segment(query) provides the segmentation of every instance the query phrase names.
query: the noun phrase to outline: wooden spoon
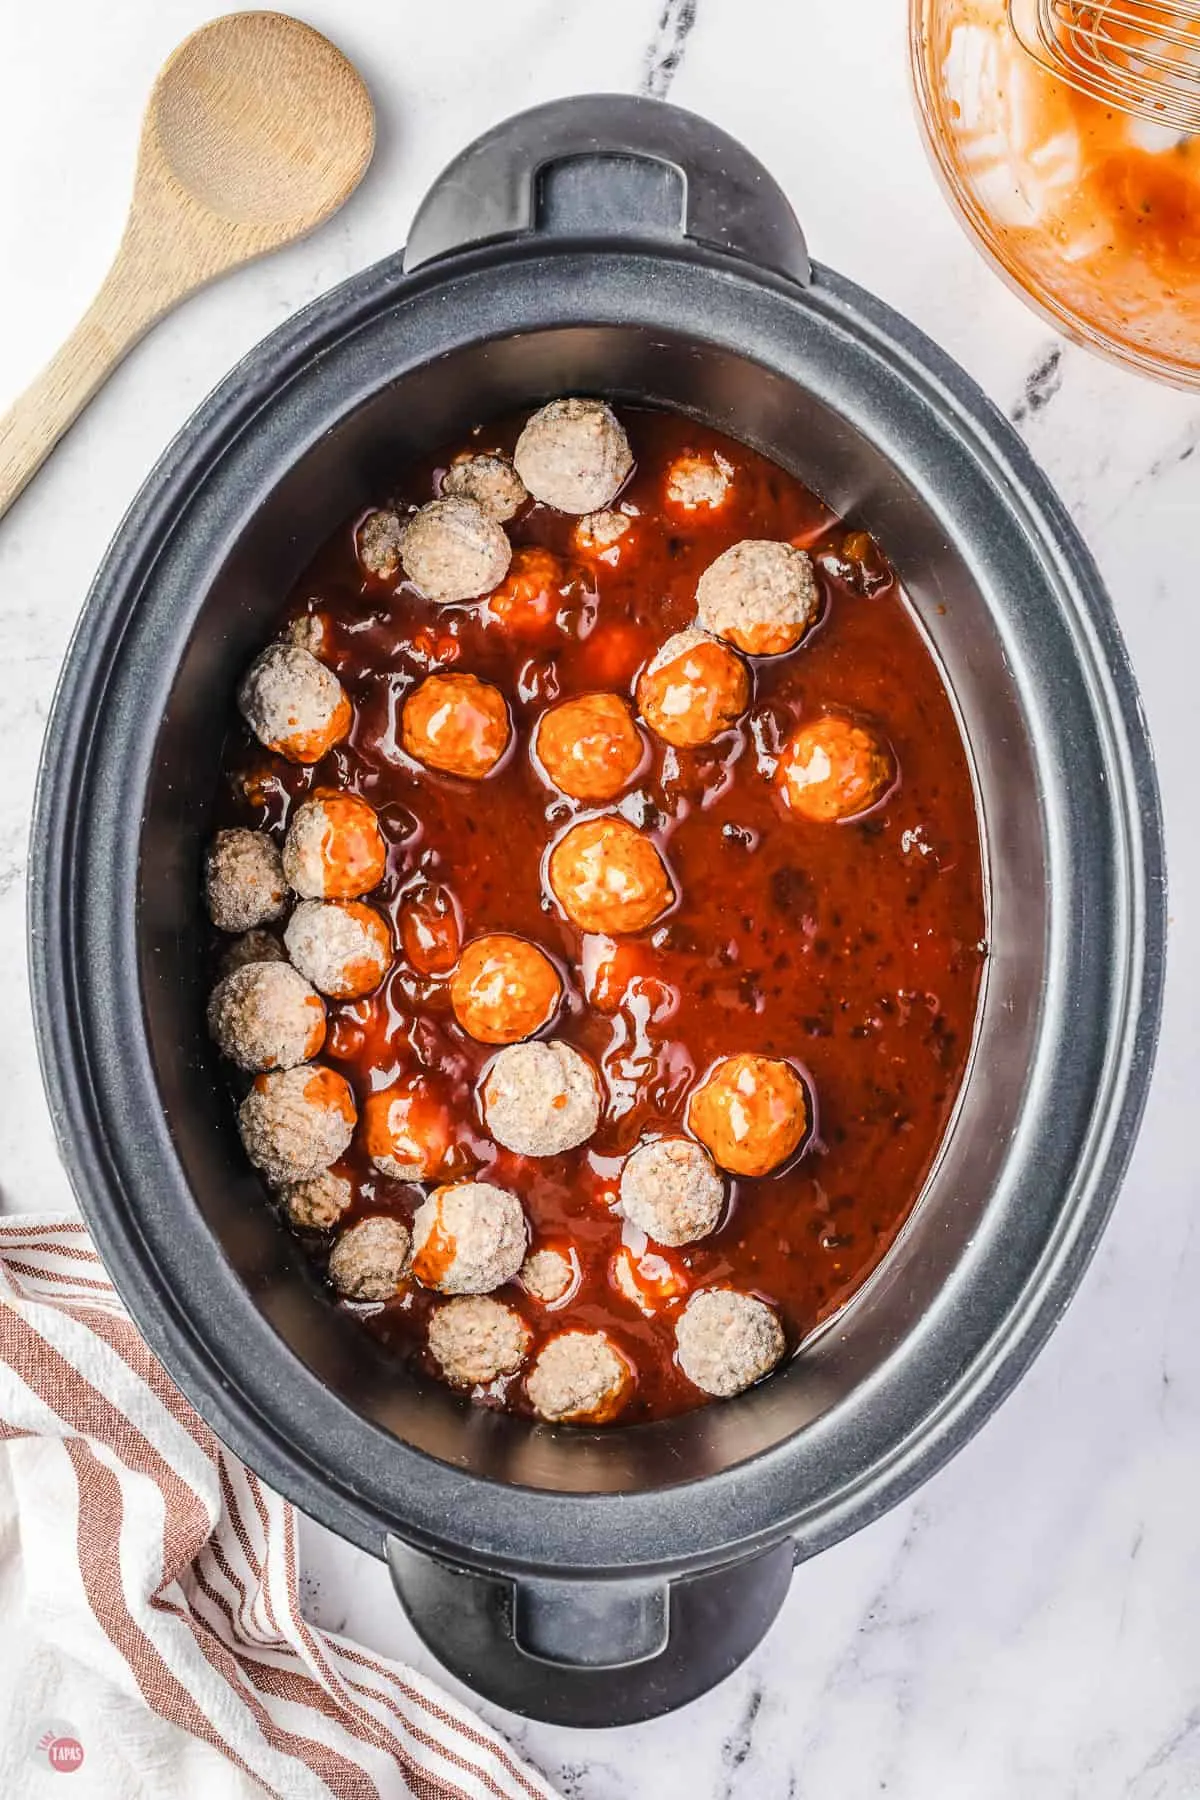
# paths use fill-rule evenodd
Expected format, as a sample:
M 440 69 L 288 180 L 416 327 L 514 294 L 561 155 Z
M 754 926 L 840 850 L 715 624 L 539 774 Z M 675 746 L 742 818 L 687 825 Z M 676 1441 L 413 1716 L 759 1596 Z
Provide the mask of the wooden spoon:
M 112 370 L 155 321 L 188 295 L 221 274 L 307 234 L 337 209 L 356 187 L 371 160 L 375 121 L 370 96 L 355 69 L 326 38 L 293 18 L 270 12 L 245 12 L 218 18 L 193 33 L 173 52 L 157 78 L 144 118 L 130 212 L 116 257 L 90 309 L 54 359 L 0 422 L 0 513 L 1 517 Z

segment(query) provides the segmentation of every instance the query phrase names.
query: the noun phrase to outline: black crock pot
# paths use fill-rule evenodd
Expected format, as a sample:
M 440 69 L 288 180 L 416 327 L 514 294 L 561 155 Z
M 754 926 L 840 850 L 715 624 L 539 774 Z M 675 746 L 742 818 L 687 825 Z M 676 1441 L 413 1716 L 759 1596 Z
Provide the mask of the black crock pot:
M 883 304 L 810 259 L 786 198 L 745 150 L 700 119 L 657 102 L 594 96 L 541 107 L 491 131 L 447 169 L 420 209 L 407 251 L 347 282 L 252 351 L 185 427 L 138 496 L 96 580 L 66 665 L 47 735 L 34 823 L 30 931 L 37 1028 L 48 1094 L 66 1163 L 100 1250 L 132 1314 L 176 1381 L 227 1444 L 303 1509 L 388 1562 L 418 1632 L 444 1664 L 495 1702 L 548 1720 L 601 1725 L 652 1716 L 704 1691 L 747 1655 L 779 1608 L 793 1566 L 897 1502 L 964 1442 L 1027 1367 L 1075 1288 L 1111 1206 L 1143 1105 L 1160 1007 L 1164 920 L 1162 840 L 1151 756 L 1126 655 L 1091 558 L 1012 430 L 957 367 Z M 943 669 L 969 741 L 988 862 L 990 958 L 971 1071 L 943 1151 L 905 1233 L 863 1293 L 783 1371 L 743 1397 L 664 1423 L 598 1432 L 551 1428 L 484 1411 L 397 1369 L 330 1303 L 245 1162 L 203 1020 L 200 873 L 232 689 L 315 547 L 408 456 L 491 415 L 578 390 L 679 408 L 771 455 L 883 543 Z

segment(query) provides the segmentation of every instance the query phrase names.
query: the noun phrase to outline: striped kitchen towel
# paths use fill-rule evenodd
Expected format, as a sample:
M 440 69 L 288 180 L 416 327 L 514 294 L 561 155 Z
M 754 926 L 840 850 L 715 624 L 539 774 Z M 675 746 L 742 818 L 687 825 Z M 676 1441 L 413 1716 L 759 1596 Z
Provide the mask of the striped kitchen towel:
M 299 1603 L 295 1512 L 221 1445 L 157 1363 L 116 1297 L 81 1222 L 31 1216 L 0 1219 L 0 1795 L 12 1797 L 58 1792 L 53 1772 L 72 1772 L 71 1794 L 105 1800 L 242 1800 L 265 1793 L 286 1800 L 379 1800 L 553 1800 L 553 1789 L 476 1716 L 420 1674 L 306 1622 Z

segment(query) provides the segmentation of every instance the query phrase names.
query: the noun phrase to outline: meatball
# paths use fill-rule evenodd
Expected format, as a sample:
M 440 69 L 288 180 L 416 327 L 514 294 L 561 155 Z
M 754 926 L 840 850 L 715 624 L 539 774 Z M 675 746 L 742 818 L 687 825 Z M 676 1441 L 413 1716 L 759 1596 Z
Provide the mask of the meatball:
M 583 1143 L 594 1134 L 600 1119 L 601 1097 L 598 1078 L 589 1060 L 567 1044 L 557 1041 L 515 1044 L 499 1051 L 482 1084 L 482 1109 L 489 1134 L 506 1149 L 531 1157 L 557 1156 Z
M 682 1137 L 667 1137 L 640 1144 L 625 1161 L 620 1178 L 620 1205 L 625 1217 L 660 1245 L 677 1246 L 696 1241 L 710 1234 L 719 1220 L 724 1199 L 724 1185 L 707 1152 L 699 1145 Z
M 784 804 L 796 815 L 812 822 L 833 822 L 854 818 L 878 804 L 894 786 L 898 769 L 891 748 L 873 731 L 839 715 L 826 714 L 800 727 L 787 743 L 779 759 L 775 777 Z
M 526 1258 L 519 1272 L 519 1280 L 528 1295 L 542 1306 L 553 1307 L 568 1299 L 579 1281 L 578 1257 L 573 1249 L 568 1252 L 552 1247 L 546 1247 L 531 1252 Z
M 222 1053 L 243 1069 L 254 1071 L 289 1068 L 315 1057 L 325 1040 L 325 1008 L 319 996 L 299 972 L 285 962 L 259 962 L 247 965 L 225 977 L 212 992 L 207 1013 L 209 1031 Z
M 349 700 L 338 678 L 309 651 L 294 644 L 278 643 L 270 645 L 252 664 L 238 691 L 238 707 L 251 731 L 268 748 L 299 764 L 315 764 L 349 733 L 353 715 Z
M 663 1256 L 650 1250 L 636 1257 L 628 1246 L 622 1244 L 610 1263 L 609 1278 L 612 1285 L 647 1318 L 654 1318 L 678 1303 L 688 1292 L 687 1276 L 675 1267 Z
M 562 991 L 560 975 L 547 955 L 539 947 L 520 937 L 504 934 L 491 934 L 472 941 L 465 950 L 450 983 L 451 1002 L 459 1025 L 478 1041 L 491 1044 L 511 1044 L 527 1038 L 547 1024 L 557 1009 Z
M 287 884 L 278 847 L 266 833 L 239 828 L 219 831 L 206 858 L 205 887 L 207 905 L 213 924 L 222 931 L 239 933 L 281 918 L 288 906 Z
M 567 618 L 567 610 L 575 577 L 553 552 L 537 545 L 516 549 L 506 577 L 487 598 L 487 612 L 511 638 L 547 642 L 560 635 Z
M 450 890 L 444 887 L 429 885 L 421 889 L 404 905 L 399 918 L 400 937 L 405 956 L 414 969 L 425 975 L 447 974 L 454 968 L 460 955 L 461 928 L 457 905 Z
M 350 1143 L 357 1117 L 352 1091 L 345 1079 L 331 1069 L 317 1065 L 306 1065 L 258 1075 L 239 1110 L 239 1128 L 248 1157 L 273 1187 L 306 1180 L 323 1172 L 342 1155 Z
M 635 1372 L 629 1361 L 602 1331 L 569 1330 L 555 1335 L 543 1346 L 526 1381 L 526 1393 L 537 1415 L 549 1421 L 589 1424 L 605 1424 L 618 1414 L 632 1393 Z
M 408 1228 L 402 1221 L 380 1213 L 360 1220 L 340 1233 L 330 1253 L 328 1267 L 329 1278 L 341 1296 L 358 1301 L 379 1302 L 394 1298 L 408 1270 L 411 1238 Z
M 400 554 L 405 574 L 426 598 L 441 604 L 471 600 L 490 592 L 505 577 L 511 558 L 511 545 L 499 522 L 474 500 L 454 495 L 428 503 L 413 517 L 404 530 Z
M 701 576 L 696 591 L 698 623 L 703 629 L 725 639 L 750 655 L 781 654 L 795 647 L 817 616 L 820 601 L 809 554 L 786 543 L 768 540 L 742 540 L 720 555 Z
M 588 514 L 579 519 L 572 534 L 573 547 L 579 555 L 598 559 L 615 565 L 620 555 L 619 546 L 633 526 L 632 518 L 621 512 L 608 509 Z
M 807 1096 L 804 1083 L 787 1062 L 749 1053 L 739 1053 L 719 1061 L 701 1086 L 691 1096 L 688 1111 L 688 1125 L 721 1167 L 733 1174 L 750 1177 L 763 1176 L 791 1156 L 803 1140 L 809 1125 Z
M 736 1395 L 770 1372 L 780 1360 L 785 1348 L 784 1335 L 774 1311 L 759 1299 L 731 1289 L 707 1288 L 693 1295 L 676 1322 L 677 1361 L 686 1378 L 703 1392 L 720 1398 Z
M 720 733 L 732 727 L 750 704 L 750 675 L 740 656 L 722 641 L 692 627 L 672 636 L 663 645 L 637 682 L 637 703 L 642 716 L 657 736 L 675 747 L 689 748 L 708 743 Z
M 511 519 L 526 503 L 529 497 L 524 485 L 507 459 L 494 453 L 481 453 L 458 458 L 445 473 L 441 485 L 441 496 L 463 497 L 476 503 L 495 520 L 502 524 Z
M 331 1168 L 311 1178 L 287 1185 L 280 1190 L 280 1197 L 291 1224 L 299 1230 L 322 1231 L 331 1229 L 348 1209 L 355 1194 L 350 1179 Z
M 434 1313 L 428 1328 L 428 1347 L 448 1383 L 464 1388 L 491 1384 L 499 1377 L 514 1374 L 526 1357 L 533 1336 L 516 1310 L 486 1296 L 466 1296 L 449 1300 Z
M 645 930 L 672 905 L 676 896 L 666 866 L 652 841 L 618 815 L 582 821 L 569 829 L 557 843 L 549 856 L 548 875 L 551 890 L 568 917 L 582 931 L 624 936 Z
M 414 1272 L 423 1285 L 447 1294 L 479 1294 L 489 1292 L 513 1278 L 521 1267 L 527 1248 L 527 1224 L 519 1201 L 513 1194 L 490 1183 L 466 1181 L 439 1188 L 419 1206 L 413 1222 Z
M 711 512 L 720 508 L 728 493 L 733 474 L 732 465 L 717 451 L 710 456 L 686 453 L 673 462 L 667 473 L 666 494 L 668 503 L 685 512 Z
M 364 1102 L 362 1114 L 364 1146 L 374 1166 L 391 1179 L 404 1182 L 422 1182 L 436 1178 L 444 1171 L 451 1145 L 451 1122 L 449 1112 L 426 1075 L 416 1074 L 403 1077 L 385 1089 L 372 1093 Z
M 401 565 L 401 550 L 404 528 L 400 519 L 394 511 L 379 508 L 368 513 L 358 526 L 355 536 L 355 546 L 359 562 L 366 574 L 382 581 L 394 582 L 399 574 Z
M 237 937 L 229 946 L 220 962 L 220 975 L 225 977 L 248 965 L 263 962 L 286 962 L 287 958 L 283 946 L 274 934 L 265 929 L 254 928 Z
M 536 499 L 560 511 L 583 515 L 609 506 L 634 465 L 626 433 L 610 408 L 598 399 L 566 398 L 551 402 L 528 419 L 514 450 L 514 465 L 525 486 Z
M 284 874 L 297 895 L 312 899 L 357 899 L 378 885 L 385 871 L 387 851 L 373 807 L 352 794 L 320 790 L 302 802 L 292 815 L 284 843 L 282 857 Z
M 512 732 L 505 698 L 496 687 L 464 672 L 429 675 L 404 701 L 401 720 L 402 745 L 407 754 L 427 767 L 476 781 L 489 774 L 504 754 Z
M 321 612 L 310 612 L 301 615 L 291 621 L 286 630 L 286 640 L 294 646 L 302 649 L 319 659 L 329 652 L 330 646 L 330 628 L 328 618 Z
M 614 693 L 592 693 L 563 701 L 542 714 L 534 730 L 533 748 L 548 776 L 561 791 L 576 800 L 605 801 L 615 798 L 630 782 L 643 761 L 644 746 L 627 703 Z
M 324 995 L 342 1000 L 362 997 L 378 986 L 392 963 L 392 943 L 388 925 L 376 910 L 362 902 L 305 900 L 295 908 L 284 934 L 287 950 L 295 967 Z

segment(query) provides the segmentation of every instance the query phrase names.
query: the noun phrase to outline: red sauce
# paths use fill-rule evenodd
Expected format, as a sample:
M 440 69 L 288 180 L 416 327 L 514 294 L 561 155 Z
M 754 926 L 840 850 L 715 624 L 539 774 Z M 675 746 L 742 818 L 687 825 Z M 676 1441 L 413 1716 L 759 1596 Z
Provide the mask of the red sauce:
M 350 738 L 310 770 L 271 757 L 239 725 L 229 738 L 222 822 L 283 829 L 291 804 L 315 787 L 348 789 L 376 807 L 388 847 L 387 874 L 371 898 L 391 920 L 402 953 L 378 994 L 330 1007 L 325 1059 L 347 1076 L 359 1100 L 415 1072 L 430 1071 L 450 1111 L 455 1167 L 516 1191 L 530 1220 L 533 1246 L 575 1246 L 580 1280 L 564 1307 L 545 1311 L 513 1284 L 500 1295 L 522 1311 L 538 1340 L 568 1325 L 606 1330 L 637 1371 L 624 1422 L 671 1414 L 703 1403 L 673 1362 L 679 1289 L 730 1282 L 776 1305 L 792 1349 L 843 1304 L 879 1263 L 914 1204 L 941 1140 L 968 1060 L 985 949 L 980 838 L 964 744 L 937 669 L 876 546 L 861 531 L 848 535 L 823 502 L 762 456 L 678 417 L 624 410 L 637 466 L 620 499 L 638 513 L 613 562 L 572 553 L 573 520 L 534 505 L 509 527 L 516 545 L 551 550 L 566 564 L 565 585 L 547 600 L 546 558 L 529 557 L 499 605 L 439 606 L 361 575 L 351 519 L 320 553 L 289 599 L 286 618 L 317 609 L 327 623 L 322 655 L 350 692 L 356 715 Z M 660 847 L 680 891 L 672 910 L 641 936 L 612 945 L 582 936 L 544 895 L 546 845 L 592 806 L 549 790 L 528 754 L 533 724 L 552 702 L 609 687 L 632 699 L 637 675 L 668 635 L 693 622 L 696 580 L 718 554 L 743 537 L 790 539 L 816 557 L 823 614 L 795 652 L 754 662 L 754 702 L 741 724 L 710 747 L 673 750 L 655 738 L 623 808 Z M 559 967 L 566 995 L 552 1031 L 590 1056 L 604 1077 L 607 1111 L 592 1142 L 557 1159 L 528 1159 L 494 1146 L 481 1123 L 474 1092 L 494 1049 L 465 1036 L 451 1012 L 448 973 L 459 945 L 488 932 L 517 933 L 540 945 Z M 688 1096 L 718 1059 L 739 1051 L 787 1060 L 807 1081 L 813 1127 L 789 1162 L 764 1178 L 731 1180 L 728 1213 L 708 1240 L 663 1253 L 612 1211 L 621 1160 L 646 1131 L 681 1127 Z M 800 723 L 828 709 L 876 728 L 895 752 L 899 780 L 877 808 L 848 823 L 811 822 L 788 812 L 771 777 L 778 748 Z M 496 769 L 479 783 L 409 768 L 397 755 L 403 698 L 433 668 L 464 670 L 498 687 L 510 706 L 514 737 Z M 731 494 L 718 511 L 664 509 L 665 469 L 685 450 L 723 455 L 734 470 Z M 412 1282 L 398 1299 L 364 1315 L 364 1326 L 401 1352 L 421 1354 L 431 1297 Z M 353 1218 L 384 1210 L 410 1220 L 423 1191 L 386 1180 L 369 1165 L 359 1132 L 344 1165 L 357 1184 Z M 429 500 L 458 446 L 400 475 L 401 502 Z M 660 1311 L 647 1318 L 611 1280 L 624 1243 Z M 479 433 L 480 447 L 512 449 L 520 420 Z M 519 1376 L 491 1395 L 495 1403 L 528 1411 Z

